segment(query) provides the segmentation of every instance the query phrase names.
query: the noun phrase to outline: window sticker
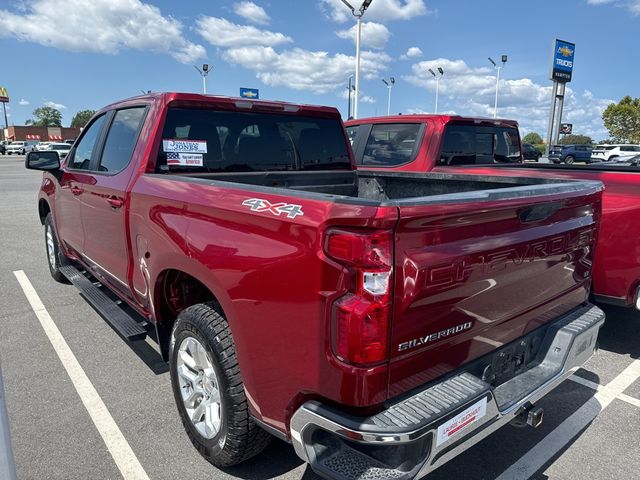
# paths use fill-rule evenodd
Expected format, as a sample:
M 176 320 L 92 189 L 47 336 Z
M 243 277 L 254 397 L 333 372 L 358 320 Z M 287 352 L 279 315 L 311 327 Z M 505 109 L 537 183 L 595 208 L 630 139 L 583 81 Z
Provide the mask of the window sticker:
M 199 167 L 203 166 L 203 155 L 198 153 L 194 154 L 190 153 L 169 152 L 165 155 L 167 155 L 167 166 L 188 166 Z
M 171 152 L 199 154 L 207 153 L 207 144 L 206 140 L 163 139 L 163 150 L 167 153 Z

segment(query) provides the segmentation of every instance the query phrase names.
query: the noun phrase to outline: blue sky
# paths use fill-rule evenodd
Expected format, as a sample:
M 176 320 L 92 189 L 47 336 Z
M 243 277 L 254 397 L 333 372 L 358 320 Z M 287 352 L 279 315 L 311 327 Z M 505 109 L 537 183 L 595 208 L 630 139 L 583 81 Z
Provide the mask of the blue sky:
M 353 17 L 340 0 L 169 1 L 153 0 L 1 0 L 0 5 L 0 49 L 4 53 L 0 68 L 0 86 L 7 86 L 11 99 L 9 124 L 24 124 L 35 108 L 47 103 L 61 109 L 65 126 L 78 110 L 99 108 L 113 101 L 139 94 L 141 90 L 201 92 L 201 80 L 192 65 L 207 62 L 214 67 L 208 78 L 208 93 L 238 96 L 239 86 L 259 88 L 261 98 L 337 106 L 346 115 L 347 77 L 354 71 Z M 500 85 L 499 116 L 518 120 L 523 130 L 545 133 L 550 100 L 549 66 L 552 40 L 557 37 L 576 43 L 574 76 L 568 90 L 564 120 L 574 123 L 574 133 L 584 133 L 599 139 L 608 137 L 600 116 L 607 104 L 626 95 L 638 96 L 640 0 L 579 0 L 526 2 L 510 0 L 374 0 L 364 18 L 361 117 L 386 114 L 387 90 L 380 78 L 394 76 L 397 81 L 392 93 L 392 113 L 433 112 L 435 84 L 427 69 L 440 66 L 446 71 L 440 86 L 439 111 L 467 115 L 492 116 L 496 74 L 486 57 L 509 56 Z

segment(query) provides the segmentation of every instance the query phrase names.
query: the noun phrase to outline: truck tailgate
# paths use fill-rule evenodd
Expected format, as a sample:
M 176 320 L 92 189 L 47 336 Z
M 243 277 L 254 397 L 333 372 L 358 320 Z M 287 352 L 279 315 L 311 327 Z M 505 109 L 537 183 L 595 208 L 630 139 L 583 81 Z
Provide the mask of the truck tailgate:
M 543 186 L 514 188 L 511 193 L 477 192 L 462 200 L 451 195 L 432 197 L 422 205 L 399 204 L 400 219 L 396 230 L 394 315 L 391 335 L 390 398 L 426 383 L 499 348 L 586 302 L 590 285 L 593 254 L 600 214 L 601 193 L 597 183 L 586 183 L 561 194 L 556 186 L 545 191 Z

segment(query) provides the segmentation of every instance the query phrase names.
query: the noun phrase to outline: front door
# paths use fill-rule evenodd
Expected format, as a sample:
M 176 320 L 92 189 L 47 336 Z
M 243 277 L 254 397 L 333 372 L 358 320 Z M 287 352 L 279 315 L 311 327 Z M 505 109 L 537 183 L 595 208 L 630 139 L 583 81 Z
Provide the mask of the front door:
M 129 259 L 127 224 L 127 187 L 137 166 L 131 159 L 136 145 L 140 128 L 146 112 L 146 107 L 135 107 L 115 111 L 112 116 L 102 151 L 92 170 L 93 181 L 84 185 L 84 191 L 82 205 L 82 215 L 85 235 L 84 256 L 86 261 L 113 286 L 130 296 L 128 277 Z
M 85 193 L 85 186 L 94 181 L 90 171 L 92 160 L 97 152 L 97 147 L 101 138 L 107 115 L 102 115 L 86 127 L 82 136 L 67 157 L 63 167 L 60 182 L 61 189 L 57 190 L 55 203 L 56 213 L 55 218 L 58 237 L 68 249 L 74 250 L 76 254 L 82 254 L 84 245 L 84 228 L 81 213 L 81 206 Z

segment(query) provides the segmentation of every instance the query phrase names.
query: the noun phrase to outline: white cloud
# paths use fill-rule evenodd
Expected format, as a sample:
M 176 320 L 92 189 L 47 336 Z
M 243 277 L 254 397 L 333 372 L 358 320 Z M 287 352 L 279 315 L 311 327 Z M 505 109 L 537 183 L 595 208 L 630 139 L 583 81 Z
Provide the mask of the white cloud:
M 365 92 L 361 91 L 359 97 L 359 102 L 362 103 L 374 104 L 377 101 L 376 98 L 366 94 Z M 343 99 L 348 100 L 349 97 L 347 88 L 343 89 L 345 90 L 341 90 L 337 97 L 339 97 Z M 353 91 L 351 97 L 353 102 Z
M 45 101 L 43 104 L 43 106 L 54 108 L 58 110 L 63 110 L 67 108 L 65 105 L 58 103 L 57 103 L 50 101 Z
M 235 4 L 233 8 L 235 13 L 250 22 L 258 24 L 265 25 L 270 22 L 270 17 L 262 7 L 250 1 L 242 1 L 236 4 Z
M 368 20 L 380 21 L 397 20 L 407 20 L 419 16 L 431 13 L 427 8 L 424 0 L 375 0 L 371 4 L 364 17 Z M 327 16 L 334 21 L 339 23 L 343 23 L 352 18 L 352 13 L 341 0 L 322 0 L 321 7 Z M 348 0 L 351 5 L 357 10 L 361 7 L 362 0 Z
M 633 14 L 636 15 L 640 15 L 640 0 L 587 0 L 587 4 L 597 6 L 607 4 L 612 4 L 616 6 L 625 8 Z
M 298 48 L 278 52 L 272 47 L 253 47 L 228 48 L 222 55 L 224 59 L 230 63 L 240 65 L 255 72 L 258 79 L 269 86 L 282 86 L 298 90 L 304 90 L 319 94 L 330 92 L 344 86 L 348 75 L 353 71 L 355 61 L 353 56 L 342 54 L 331 54 L 321 51 L 311 51 Z M 361 60 L 361 71 L 365 78 L 377 78 L 391 60 L 389 56 L 381 52 L 362 51 Z
M 231 48 L 247 46 L 269 46 L 269 47 L 292 42 L 291 38 L 281 33 L 263 30 L 253 26 L 235 24 L 223 18 L 213 17 L 202 17 L 196 21 L 198 31 L 203 38 L 213 45 L 219 47 Z
M 19 105 L 24 106 L 29 105 L 30 103 L 30 102 L 24 99 L 21 99 L 18 103 Z
M 495 74 L 493 69 L 482 67 L 471 67 L 461 60 L 439 59 L 422 61 L 412 65 L 412 74 L 404 77 L 407 82 L 435 93 L 436 81 L 427 69 L 436 69 L 439 65 L 446 73 L 440 83 L 440 110 L 447 109 L 455 110 L 461 115 L 492 117 L 495 97 Z M 498 117 L 516 119 L 522 127 L 523 132 L 535 131 L 545 136 L 550 105 L 551 85 L 541 85 L 528 78 L 510 79 L 500 80 L 499 91 Z M 597 139 L 608 136 L 601 117 L 603 111 L 612 100 L 595 98 L 591 92 L 585 91 L 580 94 L 567 87 L 565 95 L 565 102 L 563 120 L 574 123 L 574 133 L 589 135 Z
M 361 38 L 361 43 L 363 46 L 378 49 L 383 49 L 388 41 L 391 35 L 390 31 L 383 24 L 372 22 L 363 22 L 361 26 L 362 27 Z M 356 37 L 356 25 L 355 25 L 348 29 L 336 32 L 337 36 L 344 39 L 351 39 L 355 45 Z
M 423 56 L 423 54 L 422 50 L 418 47 L 410 47 L 406 52 L 405 54 L 401 55 L 400 59 L 404 60 L 412 58 L 418 58 Z
M 32 0 L 20 4 L 24 6 L 18 14 L 5 10 L 0 10 L 0 37 L 14 37 L 20 40 L 71 51 L 114 54 L 123 49 L 130 49 L 166 53 L 182 63 L 189 63 L 205 56 L 206 52 L 204 48 L 185 39 L 182 34 L 183 25 L 174 18 L 162 15 L 159 8 L 136 0 L 77 0 L 61 2 L 57 0 Z

